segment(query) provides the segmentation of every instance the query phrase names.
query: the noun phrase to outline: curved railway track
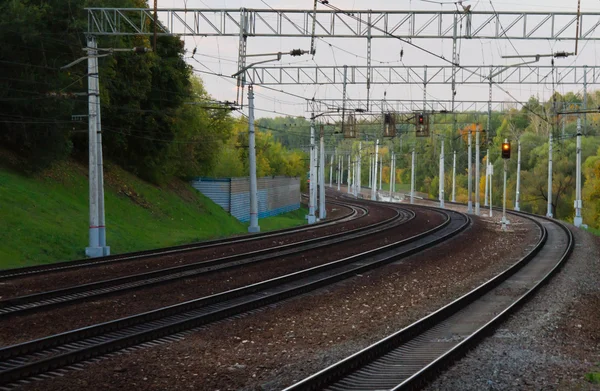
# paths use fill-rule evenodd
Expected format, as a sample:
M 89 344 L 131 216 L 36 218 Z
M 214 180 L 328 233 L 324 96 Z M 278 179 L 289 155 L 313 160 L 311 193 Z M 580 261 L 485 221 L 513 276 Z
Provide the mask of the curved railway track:
M 573 234 L 563 223 L 538 216 L 526 215 L 536 223 L 542 234 L 540 240 L 532 251 L 509 269 L 465 295 L 424 318 L 347 358 L 289 387 L 285 391 L 310 390 L 396 390 L 415 389 L 420 387 L 462 355 L 527 299 L 562 266 L 574 248 Z
M 62 305 L 94 299 L 113 294 L 171 282 L 192 277 L 197 277 L 218 271 L 229 270 L 249 265 L 324 247 L 330 247 L 341 243 L 386 231 L 412 220 L 415 216 L 414 212 L 401 209 L 395 209 L 395 216 L 371 225 L 303 241 L 291 243 L 259 250 L 178 266 L 90 283 L 39 293 L 11 298 L 0 301 L 0 319 L 9 316 L 19 315 Z M 354 210 L 361 209 L 353 206 Z
M 270 232 L 260 233 L 226 238 L 164 248 L 141 251 L 95 258 L 91 258 L 26 267 L 0 270 L 0 281 L 23 277 L 35 276 L 50 273 L 112 264 L 122 262 L 147 259 L 158 256 L 182 254 L 198 250 L 213 248 L 226 245 L 231 245 L 269 238 L 276 238 L 292 234 L 329 226 L 336 223 L 349 221 L 366 215 L 368 211 L 364 208 L 354 206 L 346 202 L 336 201 L 329 201 L 330 204 L 334 204 L 348 209 L 348 213 L 336 218 L 308 226 L 296 227 Z
M 444 223 L 421 234 L 372 250 L 325 264 L 262 282 L 140 314 L 0 349 L 0 384 L 9 384 L 28 377 L 49 372 L 98 356 L 163 337 L 255 309 L 315 290 L 415 253 L 455 235 L 465 229 L 470 223 L 469 217 L 459 212 L 437 210 L 446 217 Z

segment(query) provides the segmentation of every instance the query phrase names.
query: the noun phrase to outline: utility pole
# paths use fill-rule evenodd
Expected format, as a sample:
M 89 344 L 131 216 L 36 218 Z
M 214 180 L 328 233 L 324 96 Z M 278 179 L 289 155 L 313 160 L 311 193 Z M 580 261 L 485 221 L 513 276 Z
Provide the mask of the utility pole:
M 340 155 L 338 155 L 338 165 L 337 169 L 338 173 L 337 178 L 337 191 L 340 191 L 340 187 L 342 179 L 341 168 L 341 162 L 342 156 Z
M 330 184 L 329 186 L 331 189 L 332 185 L 333 167 L 334 161 L 334 154 L 331 155 L 330 170 Z
M 507 139 L 505 139 L 502 148 L 502 154 L 504 166 L 503 194 L 503 213 L 501 223 L 502 221 L 502 230 L 505 231 L 507 230 L 507 225 L 511 223 L 506 219 L 506 198 L 507 193 L 506 189 L 507 183 L 507 179 L 508 161 L 510 158 L 510 145 Z
M 490 163 L 488 163 L 489 177 L 489 217 L 493 217 L 493 200 L 492 196 L 493 182 L 493 165 Z
M 319 219 L 324 220 L 326 217 L 325 192 L 325 178 L 324 174 L 325 170 L 325 157 L 324 138 L 323 129 L 321 126 L 320 139 L 320 153 L 319 176 L 319 188 L 320 192 L 319 197 Z
M 309 186 L 309 205 L 308 224 L 313 224 L 316 222 L 315 209 L 315 192 L 316 178 L 314 166 L 315 146 L 315 117 L 313 112 L 311 116 L 310 133 L 310 155 Z
M 379 141 L 377 138 L 376 143 L 374 161 L 374 176 L 373 174 L 374 186 L 372 187 L 371 196 L 371 200 L 375 201 L 377 197 L 377 164 L 379 145 Z
M 381 154 L 379 157 L 379 175 L 380 173 L 379 180 L 379 191 L 383 190 L 382 189 L 382 180 L 383 162 L 383 157 Z
M 484 206 L 488 206 L 488 193 L 489 177 L 487 168 L 488 164 L 489 163 L 486 163 L 485 172 L 485 183 L 484 202 Z M 486 162 L 489 162 L 489 149 L 488 147 L 487 152 Z
M 439 166 L 439 191 L 440 207 L 443 208 L 445 207 L 444 202 L 444 188 L 445 184 L 444 182 L 445 178 L 444 161 L 444 139 L 442 135 L 441 142 L 441 148 Z
M 370 156 L 369 157 L 369 161 L 370 165 L 369 170 L 369 185 L 372 189 L 373 183 L 373 159 L 372 155 Z
M 468 134 L 468 206 L 467 213 L 473 213 L 472 196 L 472 136 L 470 128 Z
M 553 130 L 549 129 L 549 146 L 548 169 L 548 183 L 547 206 L 547 212 L 546 216 L 550 218 L 554 217 L 553 216 L 552 207 L 552 164 L 553 142 L 552 131 Z
M 392 202 L 393 191 L 394 171 L 394 154 L 392 151 L 390 161 L 390 202 Z
M 480 127 L 478 124 L 476 127 L 476 151 L 475 166 L 476 164 L 475 173 L 475 184 L 474 188 L 475 192 L 475 214 L 480 216 L 480 185 L 479 187 L 480 179 Z
M 98 101 L 99 97 L 98 78 L 97 42 L 95 36 L 90 35 L 87 37 L 88 55 L 88 106 L 89 128 L 88 130 L 89 150 L 89 245 L 85 250 L 87 257 L 99 257 L 103 255 L 103 249 L 100 245 L 100 237 L 99 232 L 100 224 L 99 220 L 98 157 L 97 159 L 98 148 L 97 144 L 98 140 L 97 134 L 98 118 Z
M 393 151 L 392 155 L 393 159 L 392 174 L 392 183 L 391 190 L 392 188 L 392 193 L 395 193 L 396 174 L 396 155 Z
M 456 151 L 454 151 L 453 156 L 453 167 L 452 186 L 452 202 L 456 202 L 456 196 L 455 198 L 456 192 L 455 193 L 456 187 Z
M 350 193 L 351 191 L 351 154 L 348 154 L 348 168 L 347 187 L 347 193 Z
M 253 86 L 251 83 L 248 87 L 249 126 L 249 151 L 250 185 L 250 225 L 247 232 L 260 232 L 260 228 L 258 224 L 258 203 L 257 198 L 258 194 L 257 185 L 255 139 L 254 116 L 254 99 Z M 311 126 L 311 132 L 313 141 L 314 143 L 314 134 Z M 311 186 L 313 183 L 311 177 Z
M 362 150 L 362 143 L 363 142 L 359 141 L 358 160 L 357 174 L 356 189 L 357 195 L 356 193 L 357 198 L 359 193 L 360 195 L 362 190 L 361 183 L 361 170 Z
M 577 139 L 576 143 L 577 147 L 576 154 L 576 198 L 574 203 L 575 209 L 574 226 L 579 227 L 583 224 L 582 213 L 582 206 L 581 171 L 582 150 L 581 141 L 582 134 L 581 123 L 581 119 L 579 116 L 577 119 Z
M 413 149 L 412 153 L 411 174 L 411 183 L 410 200 L 410 204 L 414 204 L 415 184 L 415 164 L 416 156 L 414 146 Z
M 516 211 L 520 211 L 520 204 L 519 206 L 520 198 L 520 181 L 521 159 L 521 145 L 520 136 L 517 140 L 518 144 L 517 163 L 517 169 L 516 188 L 516 192 L 515 205 L 514 210 Z

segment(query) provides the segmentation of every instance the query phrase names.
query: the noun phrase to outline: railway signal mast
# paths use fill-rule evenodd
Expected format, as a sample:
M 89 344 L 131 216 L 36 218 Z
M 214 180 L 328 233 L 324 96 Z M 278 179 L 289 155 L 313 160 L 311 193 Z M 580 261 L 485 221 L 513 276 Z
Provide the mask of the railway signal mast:
M 505 231 L 507 230 L 507 225 L 511 224 L 506 218 L 506 194 L 507 176 L 507 172 L 508 160 L 510 159 L 511 151 L 511 145 L 506 138 L 502 146 L 502 157 L 504 161 L 504 169 L 503 192 L 503 213 L 501 223 L 502 221 L 502 230 Z

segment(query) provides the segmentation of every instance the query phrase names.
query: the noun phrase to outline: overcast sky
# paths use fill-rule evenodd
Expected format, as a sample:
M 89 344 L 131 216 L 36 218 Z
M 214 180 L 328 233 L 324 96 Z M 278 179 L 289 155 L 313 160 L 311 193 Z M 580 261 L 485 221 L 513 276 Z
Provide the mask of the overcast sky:
M 461 65 L 500 65 L 514 64 L 516 60 L 502 59 L 501 55 L 546 54 L 558 51 L 574 52 L 574 42 L 499 40 L 462 39 L 459 44 Z M 238 39 L 233 37 L 187 37 L 185 41 L 189 56 L 196 47 L 197 55 L 187 61 L 196 69 L 231 76 L 237 69 Z M 329 38 L 317 41 L 317 55 L 297 57 L 284 56 L 281 62 L 273 62 L 268 65 L 286 65 L 292 63 L 296 65 L 366 65 L 366 39 Z M 445 65 L 442 60 L 393 39 L 373 39 L 372 65 L 382 64 L 415 66 L 426 65 Z M 158 8 L 182 7 L 209 9 L 237 8 L 311 9 L 313 0 L 158 0 Z M 465 1 L 474 11 L 492 11 L 492 6 L 497 11 L 537 11 L 576 12 L 577 0 L 508 0 L 500 1 L 493 0 Z M 456 10 L 456 4 L 444 1 L 434 3 L 423 0 L 330 0 L 331 4 L 345 10 Z M 306 105 L 301 99 L 256 86 L 257 95 L 256 104 L 257 109 L 276 111 L 280 113 L 307 116 Z M 284 52 L 297 48 L 308 49 L 310 45 L 310 38 L 263 38 L 249 37 L 247 53 Z M 236 97 L 235 79 L 198 73 L 202 78 L 209 93 L 216 99 L 233 101 Z M 386 91 L 388 99 L 423 99 L 423 86 L 394 85 L 390 86 L 376 85 L 371 87 L 371 97 L 380 100 Z M 285 91 L 309 98 L 324 99 L 342 99 L 342 86 L 321 85 L 317 86 L 284 86 Z M 600 58 L 595 41 L 579 42 L 580 56 L 556 60 L 556 65 L 597 65 Z M 545 99 L 552 94 L 552 85 L 537 85 L 533 86 L 504 86 L 516 99 L 525 100 L 533 94 Z M 452 56 L 452 39 L 419 39 L 412 42 L 450 60 Z M 456 98 L 467 100 L 488 100 L 488 86 L 458 86 Z M 428 100 L 451 100 L 451 85 L 427 87 Z M 600 12 L 600 2 L 596 0 L 581 0 L 581 12 Z M 366 86 L 350 85 L 347 95 L 351 98 L 366 98 L 367 93 Z M 511 100 L 504 92 L 494 87 L 492 100 Z M 580 92 L 583 86 L 558 86 L 557 90 L 562 93 L 569 91 Z M 277 116 L 267 111 L 257 111 L 256 116 Z M 542 58 L 538 64 L 550 65 L 550 58 Z M 405 53 L 400 63 L 401 49 Z M 318 9 L 329 9 L 320 4 Z M 587 91 L 597 88 L 591 85 Z

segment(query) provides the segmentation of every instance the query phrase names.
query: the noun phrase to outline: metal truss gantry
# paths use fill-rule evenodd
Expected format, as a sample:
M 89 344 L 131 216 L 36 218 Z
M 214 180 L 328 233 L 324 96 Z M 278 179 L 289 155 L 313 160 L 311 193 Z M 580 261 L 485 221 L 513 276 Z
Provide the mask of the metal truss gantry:
M 338 66 L 254 67 L 246 71 L 246 80 L 254 84 L 269 85 L 284 85 L 351 84 L 367 85 L 379 84 L 395 84 L 446 85 L 451 84 L 454 75 L 456 84 L 473 85 L 489 84 L 489 76 L 507 67 L 505 66 L 462 66 L 454 71 L 452 66 L 374 66 L 370 67 L 360 66 Z M 588 84 L 600 83 L 600 66 L 542 66 L 530 65 L 509 68 L 492 78 L 494 84 L 507 84 L 534 85 L 554 83 L 562 85 L 582 85 L 586 76 Z M 554 70 L 554 81 L 552 74 Z
M 306 101 L 306 112 L 328 112 L 340 110 L 340 116 L 342 111 L 359 113 L 369 112 L 374 114 L 385 112 L 408 113 L 423 112 L 452 113 L 452 100 L 444 100 L 428 101 L 424 108 L 422 100 L 397 100 L 391 99 L 383 100 L 371 100 L 369 110 L 367 110 L 367 99 L 362 99 L 320 99 L 315 101 L 309 100 Z M 513 108 L 518 109 L 527 102 L 505 101 L 476 101 L 456 100 L 454 103 L 454 113 L 458 112 L 463 113 L 488 113 L 492 111 L 506 111 Z
M 313 37 L 313 20 L 315 27 L 314 36 L 325 38 L 385 38 L 393 36 L 405 39 L 434 38 L 557 40 L 576 40 L 577 12 L 564 12 L 474 11 L 466 13 L 454 11 L 390 11 L 352 10 L 351 17 L 344 12 L 327 9 L 318 10 L 282 9 L 200 9 L 170 8 L 158 10 L 158 17 L 162 24 L 159 28 L 158 35 L 205 36 L 239 36 L 241 29 L 247 36 L 260 37 Z M 111 8 L 88 8 L 88 34 L 99 35 L 153 35 L 153 9 Z M 599 40 L 600 12 L 581 13 L 579 40 Z M 454 27 L 461 22 L 466 27 L 457 32 Z

